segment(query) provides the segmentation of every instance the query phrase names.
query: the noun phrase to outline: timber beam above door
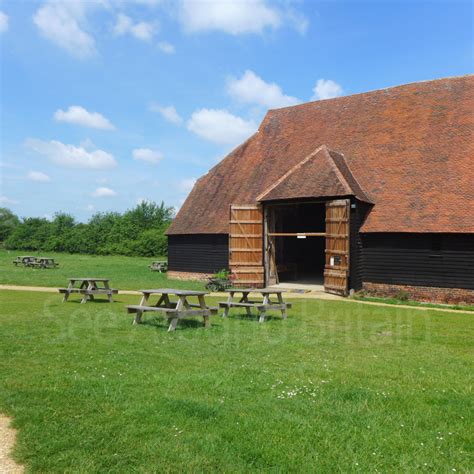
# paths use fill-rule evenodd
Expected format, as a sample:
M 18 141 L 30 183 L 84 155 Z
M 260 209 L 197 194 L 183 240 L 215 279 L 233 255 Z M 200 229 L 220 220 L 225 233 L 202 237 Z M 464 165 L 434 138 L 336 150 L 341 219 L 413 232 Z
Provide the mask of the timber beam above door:
M 300 233 L 268 233 L 267 235 L 271 237 L 326 237 L 326 233 L 303 232 L 298 232 Z

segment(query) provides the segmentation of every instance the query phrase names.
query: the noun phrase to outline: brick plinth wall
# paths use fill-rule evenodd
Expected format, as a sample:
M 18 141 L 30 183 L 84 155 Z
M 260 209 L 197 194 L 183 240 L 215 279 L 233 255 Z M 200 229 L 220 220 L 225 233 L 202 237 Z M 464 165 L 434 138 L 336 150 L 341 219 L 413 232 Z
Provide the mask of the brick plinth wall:
M 171 279 L 186 280 L 201 281 L 205 281 L 209 278 L 213 276 L 213 274 L 209 273 L 186 272 L 172 271 L 168 271 L 167 276 Z
M 409 299 L 425 302 L 451 304 L 474 304 L 474 290 L 455 288 L 447 288 L 401 285 L 363 282 L 363 289 L 371 295 L 385 297 L 395 297 L 401 291 L 407 294 Z

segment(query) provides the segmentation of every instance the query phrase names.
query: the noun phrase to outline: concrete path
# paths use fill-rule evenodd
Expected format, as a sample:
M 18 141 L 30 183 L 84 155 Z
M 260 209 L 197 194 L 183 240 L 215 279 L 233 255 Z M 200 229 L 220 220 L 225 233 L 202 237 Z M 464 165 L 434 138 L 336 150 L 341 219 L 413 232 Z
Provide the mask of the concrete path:
M 18 464 L 10 457 L 10 453 L 13 448 L 15 441 L 16 431 L 10 427 L 10 419 L 4 415 L 0 414 L 0 472 L 3 474 L 19 474 L 24 472 L 24 467 Z

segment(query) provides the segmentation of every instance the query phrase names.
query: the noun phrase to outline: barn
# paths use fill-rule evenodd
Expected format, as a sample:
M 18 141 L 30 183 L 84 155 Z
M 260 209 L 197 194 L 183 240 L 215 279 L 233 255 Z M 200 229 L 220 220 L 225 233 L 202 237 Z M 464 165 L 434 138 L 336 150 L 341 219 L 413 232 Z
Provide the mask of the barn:
M 268 111 L 257 132 L 199 179 L 168 230 L 169 256 L 169 277 L 201 280 L 223 268 L 231 269 L 237 286 L 256 287 L 278 284 L 322 285 L 326 291 L 344 295 L 363 289 L 374 294 L 388 296 L 403 293 L 420 300 L 453 303 L 474 303 L 474 76 L 470 75 L 416 83 Z

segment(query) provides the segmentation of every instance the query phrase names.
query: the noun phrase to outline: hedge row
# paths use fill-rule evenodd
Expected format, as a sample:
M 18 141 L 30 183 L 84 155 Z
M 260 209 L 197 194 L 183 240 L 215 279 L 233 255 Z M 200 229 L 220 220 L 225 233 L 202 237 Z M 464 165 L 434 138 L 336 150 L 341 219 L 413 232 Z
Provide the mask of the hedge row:
M 152 202 L 142 202 L 133 209 L 122 214 L 114 212 L 100 213 L 95 214 L 87 223 L 77 223 L 71 215 L 64 213 L 56 213 L 52 221 L 44 218 L 26 218 L 20 219 L 7 209 L 0 209 L 0 238 L 5 248 L 10 249 L 30 251 L 52 251 L 104 255 L 108 254 L 138 256 L 162 256 L 167 254 L 167 241 L 165 232 L 171 222 L 175 210 L 171 207 L 166 207 L 163 202 L 159 205 Z

